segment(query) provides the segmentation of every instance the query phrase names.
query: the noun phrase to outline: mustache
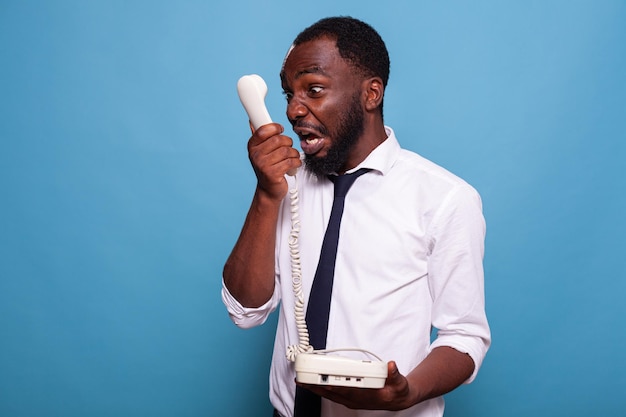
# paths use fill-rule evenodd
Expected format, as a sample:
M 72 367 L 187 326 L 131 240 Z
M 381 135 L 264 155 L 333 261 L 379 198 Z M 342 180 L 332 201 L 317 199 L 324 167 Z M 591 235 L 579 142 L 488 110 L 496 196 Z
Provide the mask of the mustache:
M 329 133 L 325 126 L 321 125 L 315 125 L 315 124 L 299 120 L 292 124 L 293 129 L 307 129 L 312 130 L 318 132 L 322 136 L 329 136 Z

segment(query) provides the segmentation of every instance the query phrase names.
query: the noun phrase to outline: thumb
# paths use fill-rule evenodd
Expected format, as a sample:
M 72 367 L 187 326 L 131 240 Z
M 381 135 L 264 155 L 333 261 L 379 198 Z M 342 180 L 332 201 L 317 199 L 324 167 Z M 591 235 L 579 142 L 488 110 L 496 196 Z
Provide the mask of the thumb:
M 394 380 L 402 377 L 402 376 L 399 371 L 397 365 L 395 361 L 389 361 L 388 364 L 388 376 L 387 378 L 390 382 Z

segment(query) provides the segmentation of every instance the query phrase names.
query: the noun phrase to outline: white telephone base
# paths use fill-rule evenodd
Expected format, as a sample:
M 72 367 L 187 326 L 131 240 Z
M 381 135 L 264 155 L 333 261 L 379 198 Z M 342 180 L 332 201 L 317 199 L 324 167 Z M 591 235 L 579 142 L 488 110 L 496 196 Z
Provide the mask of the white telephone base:
M 328 355 L 316 353 L 301 353 L 296 356 L 295 363 L 296 381 L 307 384 L 341 386 L 349 387 L 372 388 L 380 388 L 384 387 L 387 376 L 387 363 L 380 361 L 358 360 L 332 355 Z

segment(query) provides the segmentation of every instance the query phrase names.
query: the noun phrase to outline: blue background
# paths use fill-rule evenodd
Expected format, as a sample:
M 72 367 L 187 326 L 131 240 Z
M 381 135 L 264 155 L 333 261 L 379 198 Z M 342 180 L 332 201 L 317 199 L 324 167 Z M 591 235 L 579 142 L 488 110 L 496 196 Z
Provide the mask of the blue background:
M 299 31 L 323 16 L 343 14 L 363 18 L 379 30 L 389 48 L 393 65 L 386 96 L 386 120 L 404 145 L 465 178 L 481 192 L 487 222 L 486 289 L 494 342 L 476 382 L 447 396 L 447 416 L 579 416 L 624 414 L 626 377 L 625 237 L 626 189 L 626 1 L 400 1 L 326 0 L 301 4 L 291 1 L 177 1 L 40 2 L 3 0 L 0 9 L 0 416 L 153 416 L 270 415 L 266 382 L 276 317 L 265 326 L 244 332 L 231 324 L 220 299 L 221 268 L 237 236 L 256 183 L 244 150 L 249 128 L 234 87 L 240 75 L 259 72 L 269 84 L 268 106 L 276 121 L 287 123 L 277 74 L 288 46 Z

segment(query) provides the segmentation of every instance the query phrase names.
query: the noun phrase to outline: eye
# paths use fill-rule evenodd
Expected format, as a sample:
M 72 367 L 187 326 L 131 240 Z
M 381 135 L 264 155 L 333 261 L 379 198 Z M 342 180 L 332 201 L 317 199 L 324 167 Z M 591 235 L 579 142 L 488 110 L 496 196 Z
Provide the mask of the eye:
M 309 94 L 314 96 L 317 95 L 318 95 L 323 91 L 323 87 L 319 86 L 313 86 L 309 88 Z
M 286 91 L 282 91 L 283 95 L 285 98 L 287 102 L 289 102 L 293 96 L 293 93 Z

